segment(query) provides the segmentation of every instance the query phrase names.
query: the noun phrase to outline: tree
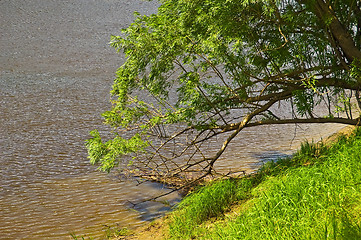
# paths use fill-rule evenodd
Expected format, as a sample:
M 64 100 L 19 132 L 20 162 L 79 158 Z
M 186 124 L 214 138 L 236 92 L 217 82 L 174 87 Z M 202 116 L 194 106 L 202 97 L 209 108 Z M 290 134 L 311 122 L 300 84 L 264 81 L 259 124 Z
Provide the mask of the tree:
M 184 176 L 191 172 L 197 172 L 201 178 L 213 173 L 215 163 L 224 152 L 229 144 L 244 128 L 272 124 L 311 123 L 338 123 L 358 125 L 360 118 L 359 113 L 354 113 L 361 104 L 359 91 L 361 87 L 361 2 L 356 0 L 161 0 L 158 13 L 150 16 L 137 16 L 135 22 L 122 32 L 122 36 L 111 36 L 111 46 L 126 54 L 127 60 L 118 70 L 112 91 L 112 109 L 103 114 L 106 123 L 113 128 L 111 140 L 103 140 L 97 130 L 91 132 L 92 139 L 86 140 L 90 161 L 106 172 L 119 165 L 122 170 L 143 177 L 155 177 L 159 179 Z M 223 144 L 215 153 L 205 152 L 204 145 L 220 135 L 225 137 Z M 288 105 L 292 113 L 282 116 L 276 107 L 280 104 Z

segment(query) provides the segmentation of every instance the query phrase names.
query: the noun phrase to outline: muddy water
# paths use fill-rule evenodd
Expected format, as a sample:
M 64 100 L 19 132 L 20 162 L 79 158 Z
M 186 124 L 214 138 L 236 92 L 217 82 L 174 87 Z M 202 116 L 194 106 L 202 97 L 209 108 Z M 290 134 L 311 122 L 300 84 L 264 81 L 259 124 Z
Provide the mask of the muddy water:
M 153 218 L 168 208 L 160 203 L 147 203 L 132 209 L 130 203 L 167 191 L 161 186 L 149 183 L 137 186 L 136 182 L 128 181 L 122 182 L 111 176 L 97 172 L 95 167 L 88 164 L 84 143 L 89 131 L 96 128 L 102 131 L 106 131 L 99 113 L 109 108 L 109 92 L 116 68 L 125 60 L 108 46 L 109 37 L 130 24 L 135 10 L 143 14 L 149 14 L 156 11 L 156 4 L 132 0 L 71 0 L 65 1 L 53 0 L 0 0 L 0 37 L 0 191 L 0 239 L 68 239 L 71 232 L 97 236 L 104 225 L 118 224 L 122 226 L 133 227 Z M 238 169 L 251 171 L 257 168 L 262 161 L 291 153 L 302 140 L 325 136 L 342 127 L 338 125 L 307 126 L 297 127 L 293 126 L 269 127 L 247 130 L 238 137 L 225 156 L 228 161 L 221 161 L 217 166 L 225 170 Z M 170 196 L 169 201 L 176 201 L 176 196 Z

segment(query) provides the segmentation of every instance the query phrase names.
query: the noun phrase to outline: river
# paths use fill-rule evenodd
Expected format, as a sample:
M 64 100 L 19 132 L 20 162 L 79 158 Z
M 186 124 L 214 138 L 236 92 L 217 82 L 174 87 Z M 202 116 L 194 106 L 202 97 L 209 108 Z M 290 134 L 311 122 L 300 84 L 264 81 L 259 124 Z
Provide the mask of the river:
M 134 181 L 121 181 L 112 175 L 98 172 L 88 161 L 84 142 L 89 136 L 89 131 L 96 129 L 105 131 L 100 114 L 109 108 L 109 93 L 116 69 L 124 62 L 124 57 L 109 47 L 110 34 L 119 34 L 120 29 L 128 26 L 133 20 L 133 12 L 137 11 L 144 15 L 156 12 L 157 5 L 152 2 L 129 0 L 27 0 L 0 0 L 1 25 L 0 38 L 0 170 L 0 239 L 69 239 L 69 233 L 75 233 L 81 235 L 100 236 L 103 226 L 117 224 L 122 227 L 134 228 L 158 216 L 169 208 L 158 202 L 148 202 L 137 206 L 133 209 L 131 203 L 168 191 L 158 184 L 148 183 L 139 185 Z M 343 127 L 339 125 L 310 125 L 298 127 L 290 126 L 270 126 L 244 131 L 230 147 L 223 159 L 233 159 L 228 161 L 222 160 L 217 166 L 223 169 L 239 169 L 253 171 L 259 167 L 262 161 L 290 154 L 298 147 L 301 141 L 313 138 L 317 140 Z M 173 203 L 179 199 L 178 195 L 174 194 L 167 199 Z

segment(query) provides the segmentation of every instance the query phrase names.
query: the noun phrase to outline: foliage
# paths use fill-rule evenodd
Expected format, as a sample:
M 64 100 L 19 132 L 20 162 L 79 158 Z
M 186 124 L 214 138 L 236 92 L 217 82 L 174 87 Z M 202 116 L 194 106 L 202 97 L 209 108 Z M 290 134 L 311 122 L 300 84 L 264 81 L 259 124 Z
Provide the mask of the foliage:
M 361 131 L 360 129 L 350 138 L 341 138 L 338 142 L 328 149 L 319 151 L 320 155 L 309 158 L 314 153 L 315 145 L 305 144 L 298 154 L 296 159 L 285 159 L 264 166 L 258 173 L 251 178 L 242 179 L 234 186 L 241 186 L 239 182 L 253 183 L 247 188 L 233 188 L 229 194 L 240 193 L 247 198 L 231 199 L 239 202 L 234 214 L 227 217 L 221 218 L 223 212 L 218 212 L 218 222 L 209 221 L 212 216 L 197 218 L 197 216 L 191 217 L 192 221 L 181 220 L 183 216 L 193 216 L 194 211 L 202 211 L 210 206 L 199 205 L 197 194 L 201 194 L 207 190 L 203 189 L 184 200 L 190 205 L 183 206 L 171 214 L 172 218 L 179 220 L 171 222 L 170 235 L 173 239 L 309 239 L 361 239 L 361 216 L 360 212 L 361 204 L 361 177 L 359 173 L 361 169 L 360 155 L 361 149 Z M 222 207 L 226 209 L 235 202 L 230 201 Z M 312 164 L 302 165 L 302 157 Z M 201 199 L 205 202 L 210 203 L 213 201 Z
M 103 114 L 106 124 L 113 127 L 114 138 L 105 140 L 95 131 L 87 143 L 90 161 L 101 165 L 100 169 L 108 171 L 121 163 L 122 169 L 126 170 L 129 160 L 133 170 L 137 169 L 140 176 L 172 177 L 181 175 L 185 177 L 199 171 L 202 177 L 215 172 L 214 165 L 232 140 L 245 128 L 268 124 L 313 123 L 340 123 L 357 125 L 360 117 L 355 115 L 355 106 L 352 102 L 354 97 L 361 105 L 359 93 L 361 86 L 361 3 L 357 0 L 263 0 L 161 0 L 158 13 L 150 16 L 137 15 L 136 21 L 118 36 L 111 36 L 111 46 L 125 53 L 128 60 L 118 69 L 112 92 L 113 96 L 113 108 Z M 222 144 L 208 145 L 215 138 L 225 139 Z M 290 109 L 289 114 L 281 114 L 277 106 Z M 215 152 L 207 151 L 211 148 L 219 150 Z

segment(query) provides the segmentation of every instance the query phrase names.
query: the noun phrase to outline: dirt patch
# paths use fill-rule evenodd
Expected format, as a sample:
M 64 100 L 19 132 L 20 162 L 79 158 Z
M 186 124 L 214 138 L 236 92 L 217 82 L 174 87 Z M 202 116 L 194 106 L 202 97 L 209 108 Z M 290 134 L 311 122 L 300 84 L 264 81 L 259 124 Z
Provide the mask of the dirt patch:
M 322 143 L 326 145 L 326 146 L 331 144 L 337 141 L 340 136 L 342 136 L 342 135 L 347 137 L 350 136 L 355 129 L 357 127 L 353 126 L 347 126 L 345 127 L 331 135 L 327 138 L 325 140 L 321 140 Z
M 137 229 L 136 229 L 135 233 L 127 236 L 121 236 L 119 237 L 111 239 L 113 240 L 160 240 L 165 239 L 167 238 L 168 230 L 168 225 L 167 220 L 168 222 L 168 217 L 166 216 L 161 218 L 157 219 L 150 223 Z

